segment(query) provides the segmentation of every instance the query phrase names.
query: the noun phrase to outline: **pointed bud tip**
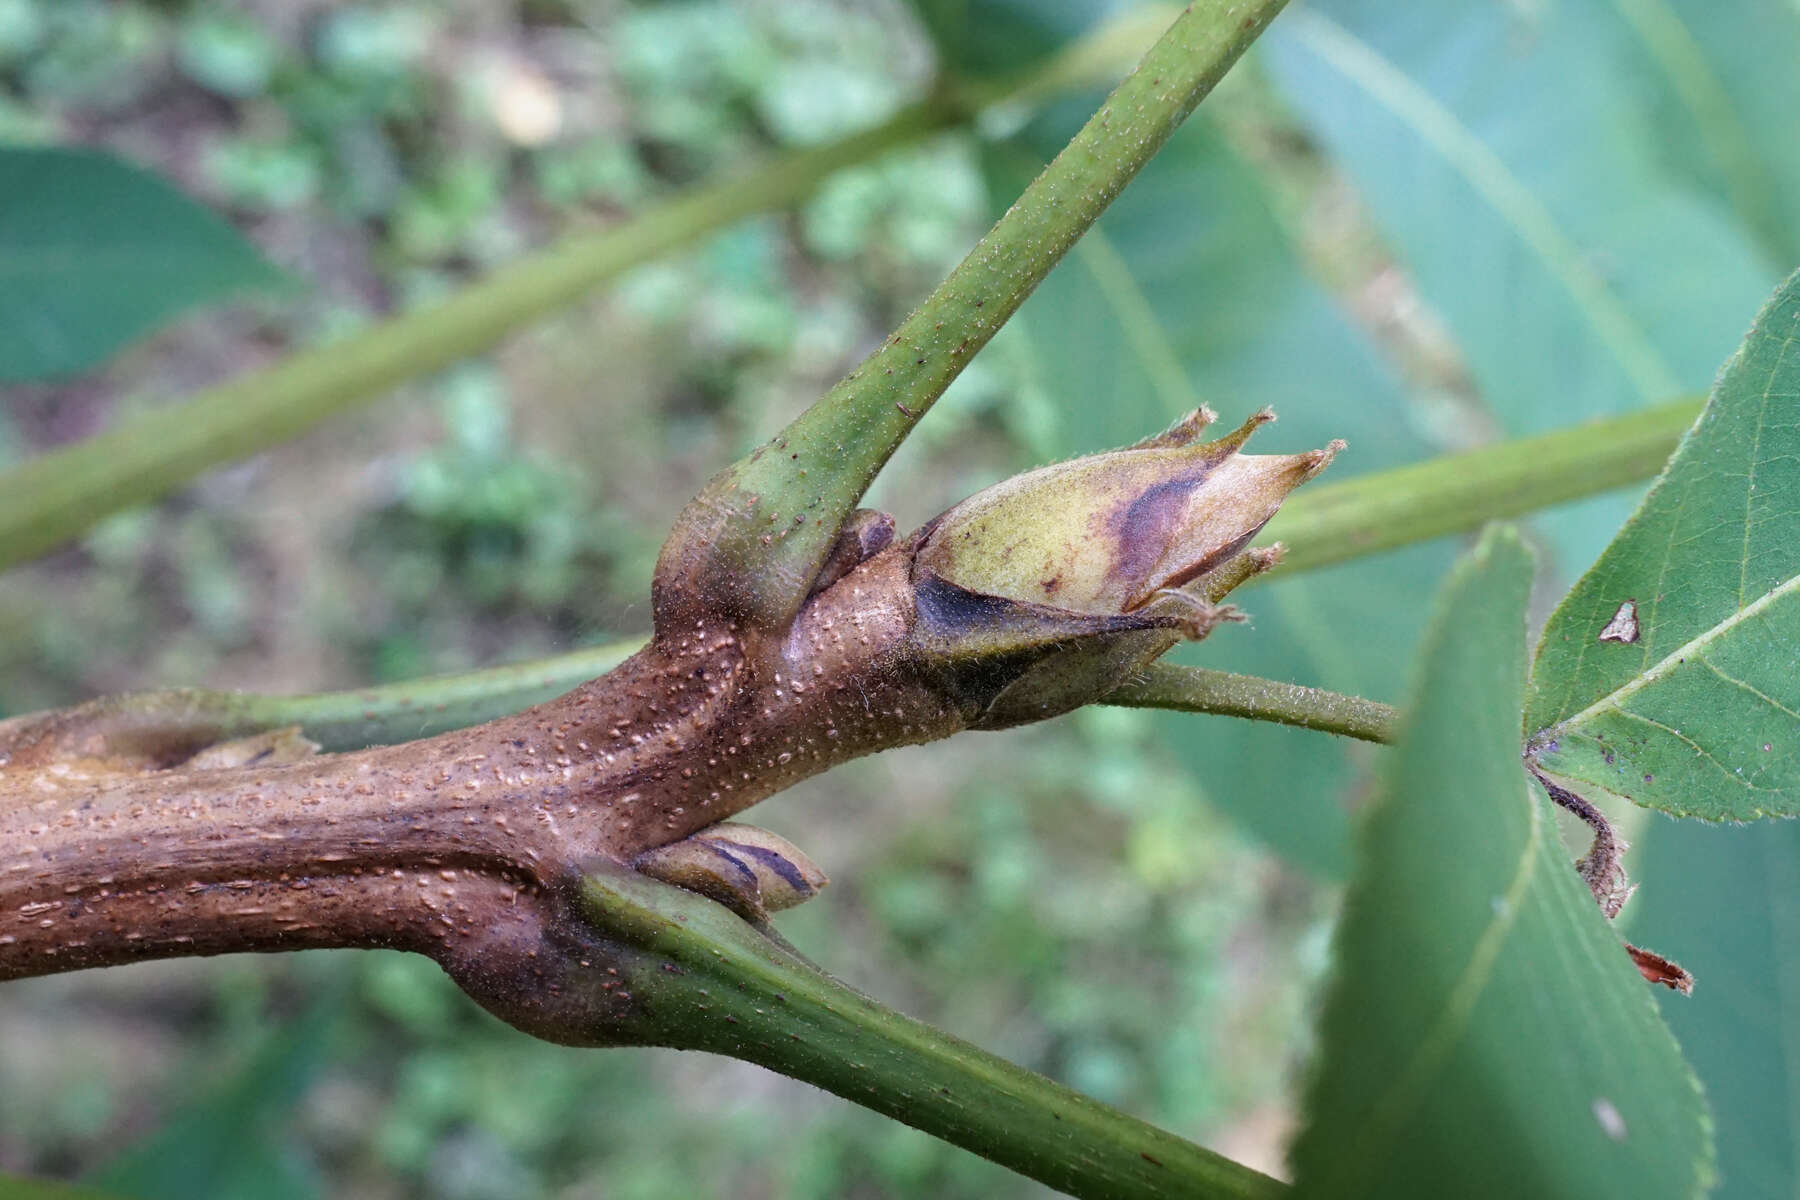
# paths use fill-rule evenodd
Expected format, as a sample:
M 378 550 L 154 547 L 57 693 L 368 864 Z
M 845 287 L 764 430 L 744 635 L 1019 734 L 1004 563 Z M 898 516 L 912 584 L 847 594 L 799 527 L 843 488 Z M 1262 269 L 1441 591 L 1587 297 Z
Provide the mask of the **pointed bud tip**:
M 1295 482 L 1295 486 L 1309 481 L 1324 471 L 1341 451 L 1347 448 L 1347 443 L 1342 439 L 1334 439 L 1325 448 L 1304 452 L 1292 457 L 1299 476 Z
M 1229 454 L 1239 451 L 1257 429 L 1278 419 L 1272 408 L 1265 407 L 1250 415 L 1237 429 L 1209 444 L 1209 447 Z
M 1180 448 L 1193 444 L 1207 428 L 1217 421 L 1217 415 L 1209 406 L 1201 405 L 1179 419 L 1165 431 L 1140 441 L 1127 448 L 1135 450 Z
M 1219 420 L 1217 412 L 1205 404 L 1201 404 L 1185 416 L 1177 423 L 1176 428 L 1185 429 L 1191 429 L 1197 432 L 1211 426 Z

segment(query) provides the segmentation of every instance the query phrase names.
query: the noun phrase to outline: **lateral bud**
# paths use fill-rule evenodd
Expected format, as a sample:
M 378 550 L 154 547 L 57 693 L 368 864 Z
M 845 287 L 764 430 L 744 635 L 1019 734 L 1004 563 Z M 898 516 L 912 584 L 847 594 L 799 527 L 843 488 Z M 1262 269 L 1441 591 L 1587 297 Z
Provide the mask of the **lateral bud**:
M 1265 408 L 1222 439 L 1199 440 L 1214 414 L 1201 407 L 1164 433 L 1127 448 L 1045 467 L 1004 481 L 952 507 L 918 534 L 913 573 L 918 613 L 914 647 L 979 728 L 998 728 L 1052 716 L 1095 700 L 1179 640 L 1203 638 L 1220 624 L 1243 617 L 1221 601 L 1231 588 L 1275 564 L 1279 553 L 1245 549 L 1293 489 L 1323 471 L 1344 443 L 1294 455 L 1246 455 L 1240 449 L 1255 430 L 1275 417 Z
M 683 839 L 643 853 L 631 865 L 641 873 L 714 899 L 749 919 L 762 920 L 770 913 L 793 907 L 812 897 L 829 882 L 824 872 L 790 841 L 761 827 L 735 822 L 719 822 Z

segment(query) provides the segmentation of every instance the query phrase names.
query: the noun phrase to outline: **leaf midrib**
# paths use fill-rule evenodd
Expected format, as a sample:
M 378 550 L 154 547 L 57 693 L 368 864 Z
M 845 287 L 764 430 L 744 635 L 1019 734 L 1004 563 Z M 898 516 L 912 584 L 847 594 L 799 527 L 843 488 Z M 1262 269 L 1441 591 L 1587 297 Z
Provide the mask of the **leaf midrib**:
M 1343 1175 L 1366 1183 L 1367 1176 L 1421 1100 L 1434 1075 L 1453 1050 L 1457 1040 L 1466 1030 L 1473 1012 L 1491 979 L 1504 944 L 1519 920 L 1540 854 L 1544 823 L 1538 798 L 1526 793 L 1529 820 L 1518 863 L 1493 916 L 1476 939 L 1463 970 L 1448 993 L 1442 1009 L 1380 1099 L 1372 1107 L 1361 1143 L 1363 1150 L 1353 1170 L 1347 1165 Z
M 1637 674 L 1627 683 L 1601 696 L 1581 710 L 1542 728 L 1531 736 L 1533 744 L 1541 744 L 1546 736 L 1571 727 L 1611 707 L 1623 709 L 1622 701 L 1664 676 L 1690 656 L 1699 656 L 1699 652 L 1738 625 L 1790 594 L 1800 591 L 1800 574 L 1787 580 L 1757 599 L 1673 650 L 1651 667 Z

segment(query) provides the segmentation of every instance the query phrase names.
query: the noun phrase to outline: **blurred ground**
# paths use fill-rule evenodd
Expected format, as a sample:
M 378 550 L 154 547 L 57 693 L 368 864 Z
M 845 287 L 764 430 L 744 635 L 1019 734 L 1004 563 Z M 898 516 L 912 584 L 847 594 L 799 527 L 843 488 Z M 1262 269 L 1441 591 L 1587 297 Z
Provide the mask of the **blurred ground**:
M 261 457 L 209 476 L 169 503 L 111 518 L 89 538 L 0 582 L 0 716 L 122 690 L 189 683 L 279 691 L 342 687 L 515 660 L 644 630 L 646 584 L 662 528 L 706 476 L 809 402 L 889 328 L 985 228 L 989 201 L 965 141 L 953 135 L 836 178 L 797 215 L 743 224 L 476 360 Z M 456 285 L 558 231 L 616 219 L 733 164 L 869 122 L 922 87 L 931 50 L 901 4 L 778 0 L 638 6 L 610 1 L 223 4 L 0 0 L 0 137 L 101 144 L 157 169 L 231 217 L 301 282 L 295 298 L 190 321 L 74 385 L 12 388 L 0 396 L 0 461 L 26 456 Z M 1020 733 L 974 737 L 858 763 L 767 804 L 756 816 L 801 843 L 837 880 L 823 900 L 783 917 L 783 930 L 839 974 L 910 1013 L 1268 1170 L 1279 1165 L 1310 985 L 1323 965 L 1329 898 L 1241 840 L 1162 759 L 1140 714 L 1100 709 Z M 258 1170 L 326 1196 L 1022 1196 L 1038 1190 L 961 1152 L 755 1068 L 675 1053 L 571 1051 L 534 1043 L 474 1011 L 426 961 L 372 953 L 165 963 L 6 986 L 0 1009 L 0 1168 L 72 1177 L 110 1161 L 185 1104 L 241 1077 L 269 1036 L 310 1011 L 329 1017 L 266 1090 Z M 911 525 L 1035 457 L 1034 419 L 1000 345 L 968 371 L 875 497 Z

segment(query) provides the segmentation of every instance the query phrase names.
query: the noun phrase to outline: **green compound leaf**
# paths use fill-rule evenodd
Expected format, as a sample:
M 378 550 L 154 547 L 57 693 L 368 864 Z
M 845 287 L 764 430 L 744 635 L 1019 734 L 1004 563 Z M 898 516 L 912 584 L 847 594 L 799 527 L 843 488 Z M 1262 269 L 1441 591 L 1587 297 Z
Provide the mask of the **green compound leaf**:
M 1515 533 L 1493 530 L 1450 576 L 1425 642 L 1423 669 L 1402 735 L 1386 765 L 1383 791 L 1360 834 L 1361 855 L 1336 941 L 1337 973 L 1322 1017 L 1321 1060 L 1307 1097 L 1308 1124 L 1292 1150 L 1298 1197 L 1693 1196 L 1710 1181 L 1710 1141 L 1703 1101 L 1644 983 L 1573 870 L 1546 800 L 1530 791 L 1517 756 L 1515 721 L 1522 693 L 1524 615 L 1532 573 L 1530 557 Z
M 1800 813 L 1800 275 L 1779 288 L 1720 377 L 1704 413 L 1641 508 L 1553 614 L 1537 652 L 1525 722 L 1533 752 L 1544 769 L 1675 814 L 1733 820 Z
M 108 155 L 72 148 L 0 147 L 0 383 L 68 375 L 95 366 L 126 343 L 161 326 L 185 310 L 250 289 L 277 286 L 284 276 L 231 226 L 154 176 Z

